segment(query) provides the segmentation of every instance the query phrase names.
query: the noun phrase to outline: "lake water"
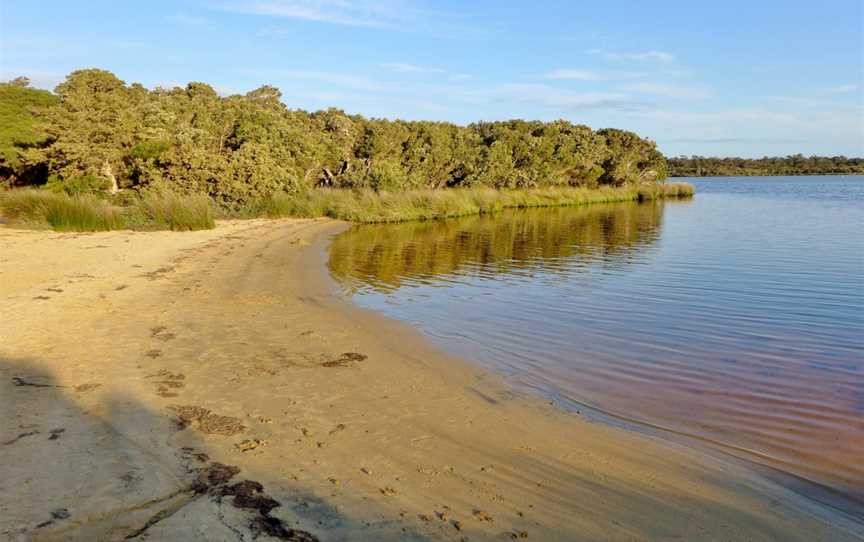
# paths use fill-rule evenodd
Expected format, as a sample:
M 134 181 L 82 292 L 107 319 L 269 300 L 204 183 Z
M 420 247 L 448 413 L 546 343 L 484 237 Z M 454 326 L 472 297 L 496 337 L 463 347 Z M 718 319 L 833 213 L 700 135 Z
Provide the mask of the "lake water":
M 691 201 L 514 211 L 495 216 L 410 224 L 357 226 L 336 239 L 331 252 L 330 268 L 358 304 L 415 325 L 443 349 L 506 375 L 516 386 L 539 393 L 575 410 L 589 406 L 618 417 L 689 437 L 860 497 L 864 492 L 864 176 L 696 179 L 697 197 Z

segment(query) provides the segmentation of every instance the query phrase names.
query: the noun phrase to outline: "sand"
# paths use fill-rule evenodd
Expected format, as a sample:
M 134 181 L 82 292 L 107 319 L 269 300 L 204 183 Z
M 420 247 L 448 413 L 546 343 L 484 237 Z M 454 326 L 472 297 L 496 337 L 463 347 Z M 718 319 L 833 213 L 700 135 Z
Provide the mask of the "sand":
M 793 487 L 737 461 L 604 424 L 515 391 L 499 378 L 437 351 L 413 329 L 350 305 L 326 272 L 326 245 L 346 225 L 326 219 L 225 222 L 212 231 L 72 234 L 0 228 L 0 540 L 512 540 L 743 540 L 860 541 L 861 520 L 807 498 Z

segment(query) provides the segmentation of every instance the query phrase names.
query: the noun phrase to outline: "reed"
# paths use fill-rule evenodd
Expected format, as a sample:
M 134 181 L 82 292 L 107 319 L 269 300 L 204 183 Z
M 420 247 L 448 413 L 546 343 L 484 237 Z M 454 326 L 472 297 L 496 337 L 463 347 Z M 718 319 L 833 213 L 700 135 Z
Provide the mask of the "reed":
M 215 224 L 212 201 L 203 196 L 182 196 L 171 194 L 150 194 L 132 198 L 120 206 L 92 195 L 69 195 L 48 190 L 20 189 L 0 193 L 0 214 L 11 223 L 35 227 L 46 227 L 59 231 L 102 231 L 124 229 L 151 230 L 173 230 L 182 231 L 214 228 Z
M 134 224 L 140 229 L 187 231 L 211 229 L 215 226 L 214 204 L 207 196 L 198 195 L 182 196 L 170 192 L 160 193 L 145 194 L 130 206 L 127 211 L 130 217 L 136 217 Z
M 606 187 L 594 189 L 570 187 L 557 187 L 511 190 L 497 190 L 485 187 L 438 190 L 416 190 L 396 192 L 374 191 L 370 190 L 320 189 L 292 195 L 278 194 L 268 199 L 261 206 L 266 217 L 327 217 L 354 222 L 375 223 L 412 221 L 494 213 L 509 208 L 520 208 L 566 206 L 631 201 L 646 201 L 668 198 L 688 198 L 694 195 L 694 187 L 686 183 L 659 183 L 645 186 L 616 188 Z
M 386 191 L 334 189 L 316 189 L 294 194 L 278 193 L 268 198 L 248 203 L 241 208 L 222 210 L 224 216 L 235 218 L 326 217 L 354 222 L 369 223 L 401 222 L 495 213 L 508 208 L 548 207 L 692 197 L 695 189 L 689 183 L 658 183 L 635 186 L 590 188 L 566 187 L 551 187 L 513 190 L 498 190 L 486 187 L 437 190 Z M 119 229 L 187 231 L 214 228 L 216 203 L 204 196 L 183 196 L 171 193 L 148 193 L 127 198 L 122 207 L 92 195 L 70 195 L 43 190 L 25 189 L 0 192 L 0 213 L 12 223 L 48 227 L 60 231 L 97 231 Z
M 57 231 L 103 231 L 125 228 L 125 218 L 123 209 L 91 195 L 78 195 L 74 196 L 43 190 L 11 190 L 0 195 L 0 210 L 3 216 L 14 223 L 20 223 L 38 227 L 49 227 Z

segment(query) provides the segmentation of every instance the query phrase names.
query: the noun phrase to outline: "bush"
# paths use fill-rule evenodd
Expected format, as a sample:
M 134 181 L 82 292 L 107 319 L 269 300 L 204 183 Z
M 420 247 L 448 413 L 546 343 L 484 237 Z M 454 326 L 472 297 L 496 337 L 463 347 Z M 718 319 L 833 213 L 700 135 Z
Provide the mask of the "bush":
M 56 192 L 63 192 L 70 195 L 93 194 L 106 191 L 111 188 L 112 184 L 110 180 L 104 177 L 93 175 L 84 175 L 62 180 L 55 176 L 51 176 L 45 186 L 46 189 Z

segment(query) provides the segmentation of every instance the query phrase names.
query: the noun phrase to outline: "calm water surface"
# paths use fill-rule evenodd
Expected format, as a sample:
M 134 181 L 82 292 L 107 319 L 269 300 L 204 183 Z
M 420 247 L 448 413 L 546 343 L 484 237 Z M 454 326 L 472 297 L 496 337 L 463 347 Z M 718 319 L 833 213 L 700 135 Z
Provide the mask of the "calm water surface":
M 331 268 L 359 304 L 416 325 L 444 349 L 507 375 L 516 385 L 549 396 L 575 409 L 583 403 L 624 418 L 666 428 L 856 495 L 864 494 L 864 177 L 787 177 L 694 180 L 699 193 L 693 201 L 638 205 L 626 204 L 509 212 L 501 215 L 416 224 L 357 227 L 337 238 L 331 253 Z

